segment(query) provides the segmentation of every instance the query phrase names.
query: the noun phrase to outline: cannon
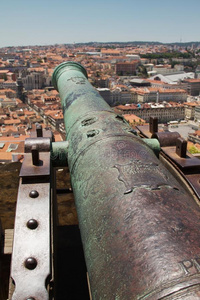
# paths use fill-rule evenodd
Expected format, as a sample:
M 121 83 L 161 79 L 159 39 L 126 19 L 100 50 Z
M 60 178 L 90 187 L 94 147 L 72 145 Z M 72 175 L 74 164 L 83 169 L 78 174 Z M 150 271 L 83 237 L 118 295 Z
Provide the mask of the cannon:
M 85 257 L 93 300 L 165 299 L 200 299 L 200 213 L 199 206 L 184 188 L 161 163 L 154 153 L 143 140 L 134 134 L 129 126 L 120 115 L 115 114 L 94 88 L 88 83 L 86 70 L 79 64 L 72 62 L 64 62 L 56 68 L 53 75 L 53 84 L 60 94 L 63 109 L 67 140 L 69 144 L 68 153 L 68 161 L 76 204 Z
M 91 85 L 87 79 L 87 72 L 83 66 L 74 62 L 63 62 L 54 71 L 52 79 L 54 86 L 59 92 L 62 103 L 66 133 L 66 141 L 63 145 L 70 172 L 71 180 L 78 216 L 80 229 L 92 298 L 94 300 L 115 300 L 200 299 L 200 210 L 198 200 L 194 193 L 170 172 L 152 149 L 157 146 L 156 141 L 152 147 L 133 130 L 121 115 L 116 114 Z M 15 234 L 25 235 L 29 229 L 28 251 L 23 258 L 18 235 L 14 240 L 14 248 L 11 276 L 16 282 L 16 290 L 12 299 L 19 299 L 20 293 L 24 293 L 22 299 L 48 299 L 48 294 L 45 288 L 47 284 L 47 278 L 52 277 L 50 266 L 50 256 L 48 246 L 51 242 L 51 225 L 47 226 L 48 215 L 52 210 L 44 193 L 50 193 L 50 163 L 52 156 L 46 154 L 56 147 L 50 137 L 43 138 L 39 133 L 36 146 L 32 139 L 26 143 L 27 157 L 21 171 L 21 184 L 18 197 L 24 198 L 22 206 L 26 208 L 27 217 L 19 215 L 16 222 Z M 19 290 L 25 279 L 31 285 L 32 291 Z M 43 241 L 43 246 L 36 238 L 36 230 Z M 22 266 L 23 277 L 20 282 L 19 265 Z M 30 246 L 33 237 L 36 255 Z M 30 213 L 27 205 L 33 205 L 34 213 Z M 44 285 L 40 290 L 37 285 L 42 281 Z M 44 211 L 45 217 L 42 221 L 38 221 Z M 41 203 L 42 209 L 38 208 Z M 22 262 L 18 260 L 19 256 Z

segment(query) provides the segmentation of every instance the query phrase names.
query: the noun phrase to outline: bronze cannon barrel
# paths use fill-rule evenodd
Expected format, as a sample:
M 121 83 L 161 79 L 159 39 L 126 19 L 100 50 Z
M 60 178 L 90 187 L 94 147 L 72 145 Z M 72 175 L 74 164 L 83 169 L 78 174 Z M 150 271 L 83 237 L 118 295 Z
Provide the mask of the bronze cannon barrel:
M 151 149 L 137 136 L 133 134 L 131 129 L 121 116 L 115 114 L 112 110 L 88 81 L 86 70 L 79 64 L 72 62 L 64 62 L 56 68 L 53 75 L 53 82 L 60 94 L 63 109 L 67 140 L 69 142 L 68 161 L 77 210 L 86 263 L 88 272 L 93 300 L 174 299 L 200 299 L 200 211 L 199 206 L 162 164 Z

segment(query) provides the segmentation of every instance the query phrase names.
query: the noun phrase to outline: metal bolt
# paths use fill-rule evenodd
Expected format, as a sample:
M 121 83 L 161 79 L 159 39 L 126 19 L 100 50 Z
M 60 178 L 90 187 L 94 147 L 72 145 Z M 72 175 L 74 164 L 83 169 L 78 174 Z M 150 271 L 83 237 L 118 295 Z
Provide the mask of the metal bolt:
M 149 129 L 150 133 L 154 134 L 154 133 L 158 132 L 158 118 L 156 117 L 150 117 L 149 125 Z
M 41 125 L 37 125 L 36 127 L 36 131 L 37 137 L 43 137 L 42 125 L 41 127 Z
M 31 297 L 29 298 L 25 299 L 27 300 L 35 300 L 35 298 Z
M 37 198 L 39 195 L 38 191 L 34 190 L 32 190 L 29 194 L 30 197 L 33 198 Z
M 33 145 L 31 149 L 32 155 L 32 161 L 33 165 L 39 165 L 39 154 L 38 145 Z
M 33 219 L 31 219 L 27 222 L 27 226 L 28 228 L 33 230 L 37 228 L 38 227 L 38 223 L 37 220 Z
M 30 257 L 28 258 L 27 258 L 25 262 L 25 266 L 27 269 L 32 270 L 36 268 L 37 264 L 37 260 L 35 258 L 31 257 Z

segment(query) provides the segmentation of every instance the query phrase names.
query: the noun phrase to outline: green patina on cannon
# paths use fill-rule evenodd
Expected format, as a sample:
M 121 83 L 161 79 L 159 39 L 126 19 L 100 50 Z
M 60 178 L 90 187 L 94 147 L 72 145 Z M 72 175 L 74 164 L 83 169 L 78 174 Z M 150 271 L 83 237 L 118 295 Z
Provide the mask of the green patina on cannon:
M 126 121 L 112 110 L 87 80 L 87 72 L 81 65 L 73 62 L 64 62 L 56 68 L 53 75 L 53 81 L 55 88 L 59 91 L 62 103 L 67 140 L 69 144 L 67 153 L 72 185 L 76 203 L 82 240 L 93 300 L 174 299 L 200 299 L 200 208 L 194 200 L 163 165 L 145 142 L 133 133 Z

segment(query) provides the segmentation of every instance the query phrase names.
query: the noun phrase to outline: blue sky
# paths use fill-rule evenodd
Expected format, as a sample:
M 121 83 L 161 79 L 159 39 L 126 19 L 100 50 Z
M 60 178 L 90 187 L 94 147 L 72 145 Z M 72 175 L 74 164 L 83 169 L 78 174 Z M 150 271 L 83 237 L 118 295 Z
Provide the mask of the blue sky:
M 8 46 L 39 45 L 45 45 L 59 43 L 72 43 L 96 41 L 108 42 L 109 41 L 146 41 L 177 42 L 200 41 L 200 0 L 169 0 L 165 1 L 159 0 L 103 0 L 99 1 L 91 0 L 56 0 L 11 0 L 9 1 L 1 1 L 0 10 L 0 47 Z

